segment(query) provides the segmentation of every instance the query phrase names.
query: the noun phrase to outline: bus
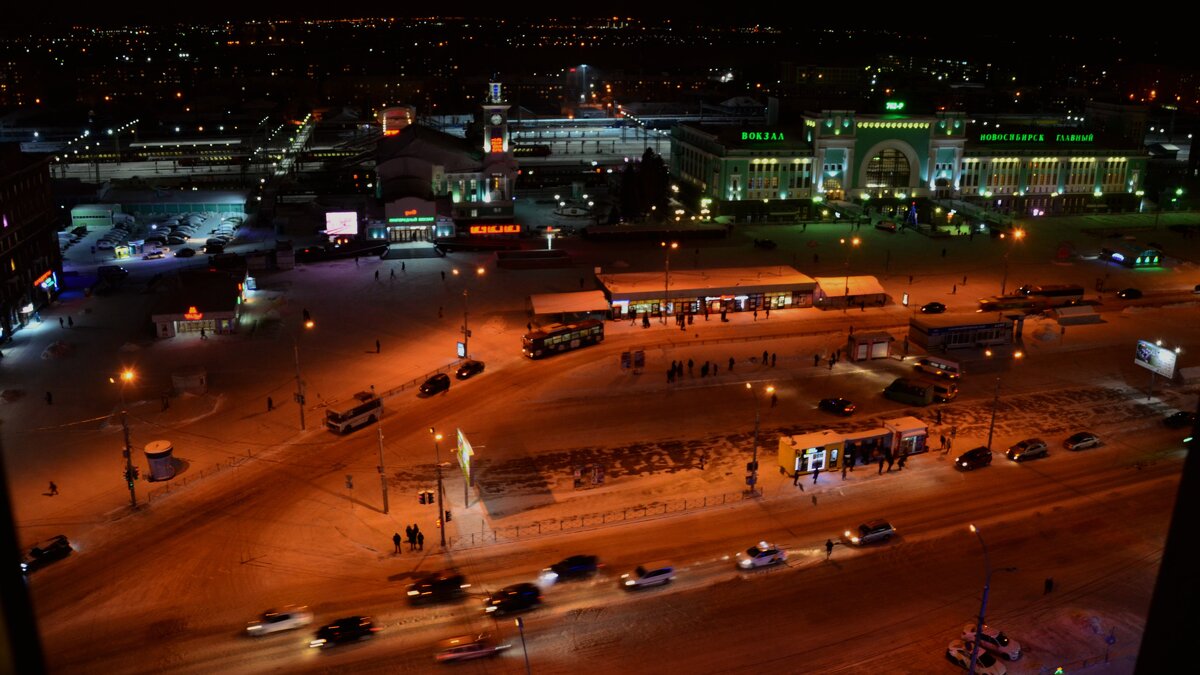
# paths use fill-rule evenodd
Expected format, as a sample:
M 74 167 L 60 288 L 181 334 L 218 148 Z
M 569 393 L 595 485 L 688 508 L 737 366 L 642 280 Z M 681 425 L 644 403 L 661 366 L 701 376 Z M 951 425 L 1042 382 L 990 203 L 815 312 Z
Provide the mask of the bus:
M 336 433 L 343 434 L 375 422 L 383 415 L 382 400 L 374 392 L 363 391 L 355 394 L 352 399 L 336 406 L 331 406 L 326 412 L 326 425 L 328 429 Z
M 1037 299 L 1028 297 L 1024 295 L 1017 295 L 1015 296 L 994 296 L 980 299 L 978 312 L 986 312 L 1016 310 L 1028 312 L 1033 312 L 1038 310 L 1041 305 Z
M 898 378 L 882 391 L 885 397 L 899 402 L 917 405 L 928 405 L 934 401 L 935 395 L 933 384 L 923 380 L 907 378 Z
M 522 338 L 523 354 L 532 359 L 542 358 L 552 354 L 579 348 L 602 342 L 604 338 L 603 322 L 592 319 L 573 323 L 549 325 L 525 334 Z
M 939 356 L 930 356 L 920 358 L 915 366 L 915 370 L 946 379 L 958 379 L 962 374 L 962 369 L 959 363 Z
M 1056 285 L 1034 286 L 1025 285 L 1018 289 L 1019 293 L 1031 299 L 1037 300 L 1045 307 L 1056 307 L 1065 306 L 1082 301 L 1085 289 L 1077 285 Z

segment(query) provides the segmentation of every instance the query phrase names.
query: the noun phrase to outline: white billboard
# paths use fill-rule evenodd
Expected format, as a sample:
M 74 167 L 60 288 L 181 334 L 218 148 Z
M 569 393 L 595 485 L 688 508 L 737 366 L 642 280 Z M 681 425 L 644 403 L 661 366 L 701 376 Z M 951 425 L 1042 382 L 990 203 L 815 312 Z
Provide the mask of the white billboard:
M 1176 352 L 1170 349 L 1162 347 L 1153 342 L 1138 340 L 1134 363 L 1168 379 L 1173 379 L 1176 365 Z
M 326 212 L 326 224 L 325 231 L 328 236 L 337 236 L 344 235 L 355 236 L 359 233 L 358 224 L 358 216 L 357 212 Z

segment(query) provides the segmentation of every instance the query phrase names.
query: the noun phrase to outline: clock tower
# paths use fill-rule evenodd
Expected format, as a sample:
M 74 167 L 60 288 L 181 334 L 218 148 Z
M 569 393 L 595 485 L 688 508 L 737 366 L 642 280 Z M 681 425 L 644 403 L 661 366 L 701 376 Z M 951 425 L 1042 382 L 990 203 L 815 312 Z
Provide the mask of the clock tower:
M 486 103 L 482 106 L 483 114 L 483 150 L 486 155 L 505 153 L 509 152 L 508 117 L 508 111 L 511 106 L 503 101 L 502 86 L 500 82 L 491 82 L 489 86 L 489 92 Z

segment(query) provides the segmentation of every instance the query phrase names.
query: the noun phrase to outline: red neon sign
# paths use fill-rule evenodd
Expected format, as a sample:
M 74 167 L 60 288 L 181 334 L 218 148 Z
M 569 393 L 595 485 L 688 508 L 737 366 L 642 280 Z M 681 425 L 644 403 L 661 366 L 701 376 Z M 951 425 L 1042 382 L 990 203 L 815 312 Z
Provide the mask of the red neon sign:
M 415 209 L 408 209 L 403 212 L 404 217 L 414 216 L 418 215 L 418 211 Z
M 499 153 L 503 152 L 503 139 L 498 137 L 490 138 L 490 152 Z
M 184 315 L 185 320 L 193 321 L 202 319 L 203 313 L 198 311 L 196 306 L 190 306 L 188 310 Z
M 475 225 L 469 227 L 469 234 L 519 234 L 522 226 L 514 224 L 508 224 L 506 225 Z

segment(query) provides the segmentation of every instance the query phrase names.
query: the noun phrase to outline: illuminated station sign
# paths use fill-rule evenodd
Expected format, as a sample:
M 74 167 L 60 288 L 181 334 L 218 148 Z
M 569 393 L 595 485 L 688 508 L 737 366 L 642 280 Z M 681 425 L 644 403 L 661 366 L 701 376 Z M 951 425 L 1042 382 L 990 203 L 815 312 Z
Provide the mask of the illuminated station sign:
M 505 224 L 501 225 L 471 225 L 468 232 L 472 235 L 511 234 L 519 234 L 521 231 L 521 226 L 516 224 Z

